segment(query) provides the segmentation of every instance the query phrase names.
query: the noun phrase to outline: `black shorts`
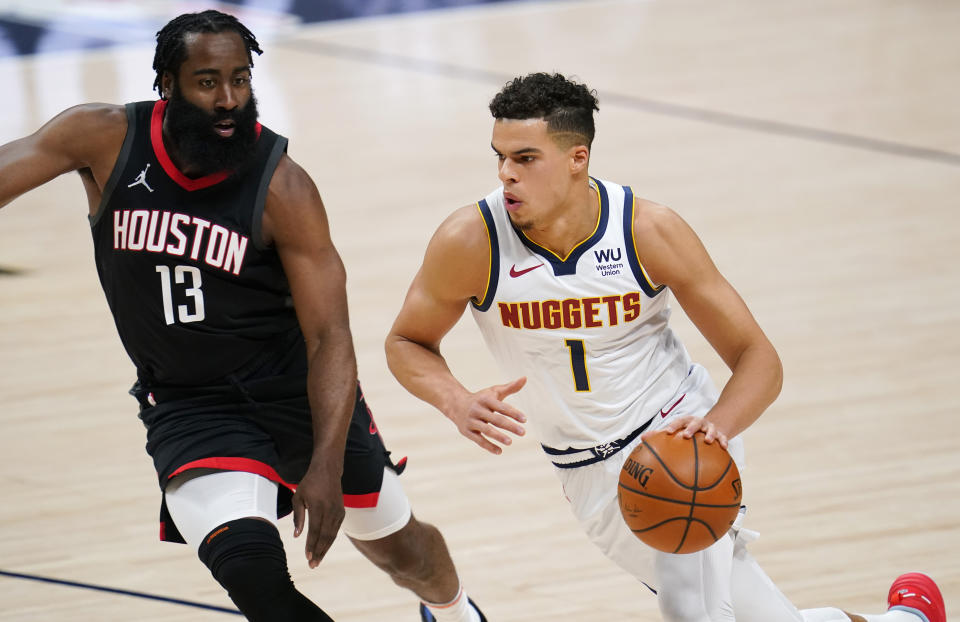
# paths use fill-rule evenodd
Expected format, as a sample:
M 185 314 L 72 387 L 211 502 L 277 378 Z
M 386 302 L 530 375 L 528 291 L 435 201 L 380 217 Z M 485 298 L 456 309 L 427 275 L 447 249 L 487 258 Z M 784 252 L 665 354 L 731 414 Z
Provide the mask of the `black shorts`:
M 304 377 L 284 376 L 251 381 L 242 384 L 184 390 L 154 390 L 150 392 L 136 387 L 132 392 L 141 403 L 140 417 L 147 428 L 147 452 L 153 459 L 162 490 L 176 474 L 196 468 L 249 472 L 258 474 L 278 484 L 277 513 L 279 518 L 292 512 L 292 495 L 307 469 L 313 452 L 312 421 Z M 374 507 L 381 486 L 384 466 L 399 473 L 405 465 L 405 459 L 395 466 L 384 445 L 358 384 L 355 405 L 347 437 L 341 483 L 346 507 Z M 162 502 L 160 539 L 168 541 L 184 542 Z

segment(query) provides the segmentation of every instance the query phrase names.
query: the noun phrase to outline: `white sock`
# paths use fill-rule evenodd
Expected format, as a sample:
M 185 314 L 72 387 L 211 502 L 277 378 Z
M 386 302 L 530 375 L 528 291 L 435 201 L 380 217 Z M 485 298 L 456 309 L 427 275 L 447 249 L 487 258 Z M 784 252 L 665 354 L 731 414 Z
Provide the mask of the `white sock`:
M 469 604 L 467 595 L 464 589 L 461 587 L 458 594 L 452 601 L 442 604 L 429 603 L 424 601 L 424 603 L 437 620 L 437 622 L 480 622 L 479 614 L 474 607 Z
M 849 617 L 840 610 L 835 608 L 820 608 L 816 609 L 806 609 L 801 611 L 804 622 L 849 622 Z M 860 616 L 868 622 L 917 622 L 923 620 L 919 616 L 902 610 L 895 610 L 880 614 L 875 614 L 871 615 L 863 614 L 854 614 Z
M 902 610 L 894 610 L 881 614 L 875 614 L 871 615 L 861 614 L 855 614 L 861 616 L 868 622 L 915 622 L 922 621 L 921 616 Z

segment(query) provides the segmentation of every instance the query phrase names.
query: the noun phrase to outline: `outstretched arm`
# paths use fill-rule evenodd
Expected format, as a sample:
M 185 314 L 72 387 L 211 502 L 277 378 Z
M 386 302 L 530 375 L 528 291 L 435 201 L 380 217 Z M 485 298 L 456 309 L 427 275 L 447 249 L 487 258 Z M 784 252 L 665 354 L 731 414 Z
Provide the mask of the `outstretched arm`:
M 126 117 L 123 106 L 103 104 L 85 104 L 68 109 L 56 116 L 33 134 L 0 146 L 0 208 L 22 194 L 43 184 L 66 172 L 89 168 L 98 188 L 102 189 L 108 178 L 123 142 L 127 127 Z
M 314 451 L 307 472 L 299 484 L 293 500 L 296 537 L 303 531 L 305 514 L 309 520 L 305 549 L 310 568 L 316 567 L 333 542 L 344 516 L 341 483 L 344 450 L 357 388 L 357 370 L 348 316 L 345 269 L 331 239 L 326 212 L 316 187 L 305 171 L 285 155 L 278 166 L 270 185 L 264 214 L 263 229 L 266 242 L 274 242 L 288 279 L 298 320 L 305 339 L 308 359 L 307 388 L 313 420 Z
M 634 238 L 641 255 L 641 262 L 654 283 L 667 285 L 684 311 L 733 372 L 722 391 L 718 401 L 703 420 L 696 418 L 680 422 L 686 426 L 684 434 L 690 437 L 698 429 L 705 430 L 708 442 L 717 437 L 725 447 L 727 439 L 740 434 L 757 419 L 778 395 L 782 385 L 782 366 L 776 351 L 737 292 L 717 269 L 697 235 L 676 213 L 663 206 L 638 199 L 634 225 Z M 681 427 L 675 423 L 667 429 L 672 432 Z
M 525 378 L 473 392 L 469 391 L 454 377 L 440 351 L 440 342 L 461 317 L 468 302 L 482 297 L 487 282 L 490 250 L 486 230 L 476 206 L 467 206 L 454 213 L 440 227 L 428 245 L 423 263 L 408 292 L 403 305 L 386 341 L 387 362 L 392 372 L 411 393 L 434 406 L 454 422 L 461 433 L 491 453 L 500 454 L 503 450 L 498 444 L 511 445 L 511 438 L 506 432 L 523 435 L 526 418 L 520 411 L 503 401 L 506 397 L 522 388 Z

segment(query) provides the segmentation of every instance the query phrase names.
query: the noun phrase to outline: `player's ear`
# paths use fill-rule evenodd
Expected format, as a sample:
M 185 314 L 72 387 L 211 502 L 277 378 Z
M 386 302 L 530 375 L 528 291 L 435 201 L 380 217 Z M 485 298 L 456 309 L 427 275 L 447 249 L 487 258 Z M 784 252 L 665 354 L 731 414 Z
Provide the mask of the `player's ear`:
M 584 145 L 576 145 L 570 149 L 570 164 L 572 173 L 577 174 L 587 169 L 589 158 L 589 148 Z
M 174 82 L 174 77 L 172 73 L 165 70 L 161 78 L 161 95 L 162 99 L 170 99 Z

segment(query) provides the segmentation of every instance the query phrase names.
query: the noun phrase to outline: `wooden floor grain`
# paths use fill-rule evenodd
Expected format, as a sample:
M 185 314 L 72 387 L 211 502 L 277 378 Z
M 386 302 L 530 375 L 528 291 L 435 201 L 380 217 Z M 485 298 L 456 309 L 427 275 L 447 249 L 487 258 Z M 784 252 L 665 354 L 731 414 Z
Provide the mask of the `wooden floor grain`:
M 492 621 L 659 620 L 653 597 L 594 550 L 575 525 L 548 463 L 528 437 L 497 458 L 474 447 L 437 413 L 404 392 L 386 369 L 381 345 L 433 230 L 448 212 L 483 196 L 497 185 L 486 103 L 509 77 L 537 69 L 573 74 L 598 91 L 601 103 L 591 169 L 595 176 L 631 184 L 639 195 L 673 206 L 697 229 L 721 269 L 746 299 L 782 356 L 787 377 L 782 397 L 747 434 L 748 469 L 743 473 L 751 527 L 763 534 L 751 550 L 785 593 L 801 607 L 833 604 L 865 613 L 882 611 L 889 582 L 902 571 L 923 570 L 939 580 L 950 618 L 960 616 L 960 463 L 956 450 L 960 353 L 960 146 L 960 4 L 930 0 L 885 0 L 732 2 L 613 0 L 523 3 L 267 30 L 254 75 L 264 123 L 291 137 L 289 153 L 310 172 L 321 189 L 348 272 L 352 323 L 364 387 L 390 448 L 411 460 L 402 479 L 419 517 L 442 527 L 468 589 Z M 187 548 L 156 541 L 158 492 L 129 387 L 133 378 L 97 283 L 80 182 L 70 174 L 0 209 L 0 569 L 225 606 L 230 603 Z M 0 60 L 0 142 L 22 136 L 68 105 L 88 101 L 118 102 L 151 98 L 150 46 Z M 297 585 L 339 620 L 361 622 L 416 620 L 416 601 L 339 540 L 318 570 L 308 571 L 288 518 L 282 525 Z M 0 621 L 228 620 L 224 613 L 0 575 Z M 477 389 L 502 380 L 469 317 L 445 341 L 445 354 L 465 384 Z M 727 376 L 719 359 L 678 310 L 675 322 L 693 355 L 721 382 Z

